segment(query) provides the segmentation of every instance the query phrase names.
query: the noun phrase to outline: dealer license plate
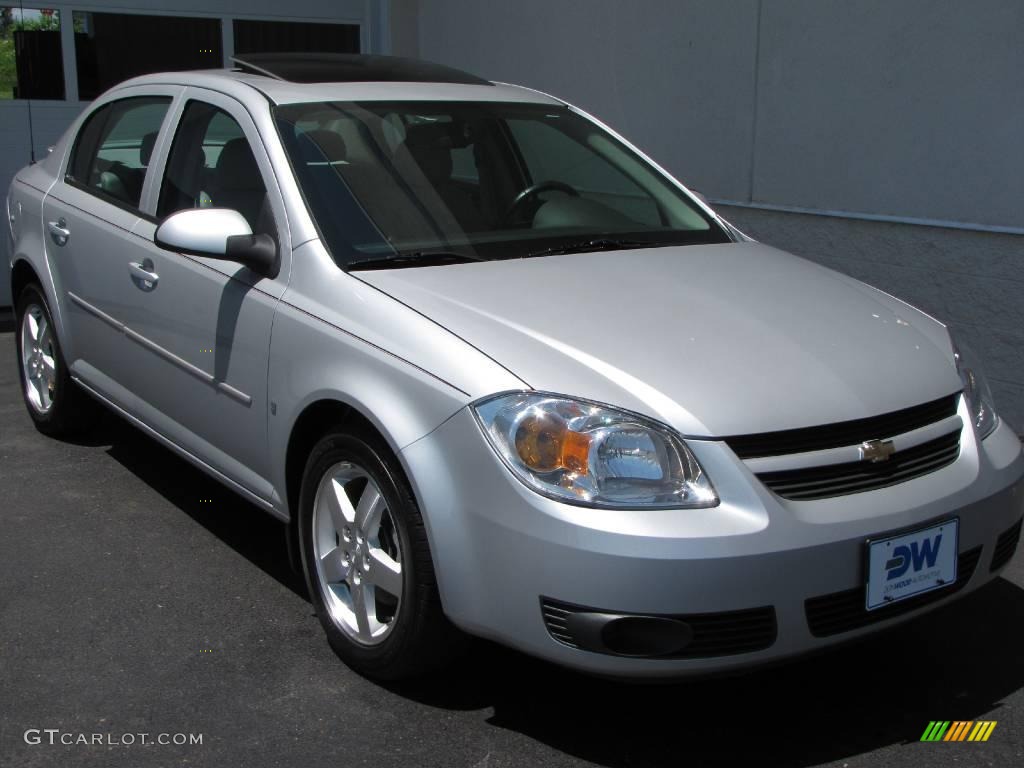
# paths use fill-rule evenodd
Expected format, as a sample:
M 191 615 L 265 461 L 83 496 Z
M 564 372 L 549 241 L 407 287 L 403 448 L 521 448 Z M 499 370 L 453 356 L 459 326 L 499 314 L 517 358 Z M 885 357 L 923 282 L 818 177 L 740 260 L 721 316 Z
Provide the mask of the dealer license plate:
M 952 586 L 957 579 L 958 519 L 953 519 L 925 529 L 882 539 L 868 541 L 868 572 L 866 596 L 866 610 L 872 610 L 927 592 Z

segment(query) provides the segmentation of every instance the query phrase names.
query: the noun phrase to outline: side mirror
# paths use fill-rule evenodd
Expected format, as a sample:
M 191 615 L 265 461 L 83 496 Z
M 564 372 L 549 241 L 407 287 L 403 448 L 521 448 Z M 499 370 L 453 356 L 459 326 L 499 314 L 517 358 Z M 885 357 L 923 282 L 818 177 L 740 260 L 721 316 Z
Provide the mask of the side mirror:
M 238 211 L 220 208 L 199 208 L 183 210 L 170 215 L 161 222 L 155 233 L 154 244 L 163 249 L 210 258 L 237 262 L 258 273 L 273 277 L 277 274 L 279 264 L 276 243 L 271 236 L 264 234 L 254 235 L 247 221 Z

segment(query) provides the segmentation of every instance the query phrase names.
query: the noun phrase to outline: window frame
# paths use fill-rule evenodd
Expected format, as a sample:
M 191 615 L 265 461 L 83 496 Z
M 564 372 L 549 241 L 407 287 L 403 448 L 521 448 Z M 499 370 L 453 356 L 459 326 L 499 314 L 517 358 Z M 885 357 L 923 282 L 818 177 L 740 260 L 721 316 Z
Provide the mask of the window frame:
M 146 218 L 146 206 L 148 195 L 158 164 L 158 151 L 162 148 L 168 128 L 176 119 L 178 101 L 182 88 L 178 86 L 155 86 L 131 86 L 111 91 L 93 103 L 79 118 L 73 126 L 73 137 L 62 160 L 59 176 L 60 182 L 82 191 L 94 198 L 114 207 Z M 168 102 L 144 178 L 138 206 L 134 206 L 106 194 L 99 190 L 70 176 L 71 165 L 84 130 L 92 118 L 102 110 L 118 102 L 139 98 L 167 98 Z M 98 147 L 92 147 L 93 155 Z
M 153 176 L 148 176 L 143 192 L 143 212 L 139 215 L 157 226 L 162 220 L 156 216 L 160 190 L 166 171 L 172 145 L 189 101 L 200 101 L 223 110 L 238 123 L 253 153 L 266 190 L 276 237 L 281 269 L 275 281 L 287 283 L 290 273 L 292 239 L 290 218 L 280 182 L 268 148 L 258 127 L 259 121 L 245 103 L 226 93 L 198 86 L 178 87 L 178 96 L 157 140 L 149 168 Z M 185 255 L 182 257 L 197 260 L 228 274 L 234 272 L 232 262 Z M 271 119 L 268 101 L 266 119 Z

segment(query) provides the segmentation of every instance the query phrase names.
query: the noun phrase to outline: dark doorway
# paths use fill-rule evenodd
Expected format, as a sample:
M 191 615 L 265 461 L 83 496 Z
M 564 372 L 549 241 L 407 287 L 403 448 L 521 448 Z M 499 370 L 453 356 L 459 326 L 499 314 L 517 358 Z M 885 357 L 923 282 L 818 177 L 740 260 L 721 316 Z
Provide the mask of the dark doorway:
M 358 24 L 288 22 L 249 20 L 235 20 L 233 24 L 234 34 L 234 48 L 236 54 L 271 52 L 280 53 L 317 52 L 342 53 L 360 53 L 360 28 Z

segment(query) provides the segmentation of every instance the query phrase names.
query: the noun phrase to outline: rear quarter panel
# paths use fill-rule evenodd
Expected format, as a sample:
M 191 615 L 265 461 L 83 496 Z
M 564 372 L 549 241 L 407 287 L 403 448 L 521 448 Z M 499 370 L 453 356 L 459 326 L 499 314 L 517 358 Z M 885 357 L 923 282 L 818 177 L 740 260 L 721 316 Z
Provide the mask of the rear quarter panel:
M 62 295 L 54 271 L 50 268 L 45 238 L 45 224 L 43 220 L 43 202 L 48 191 L 55 181 L 63 151 L 63 140 L 45 160 L 22 168 L 14 177 L 8 190 L 6 210 L 8 215 L 8 271 L 13 273 L 16 263 L 23 262 L 30 266 L 38 277 L 50 308 L 62 345 L 68 337 L 64 323 L 63 308 L 58 299 Z M 11 287 L 11 306 L 18 300 L 12 280 Z

